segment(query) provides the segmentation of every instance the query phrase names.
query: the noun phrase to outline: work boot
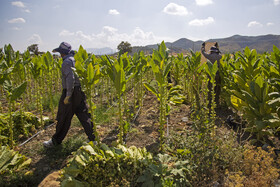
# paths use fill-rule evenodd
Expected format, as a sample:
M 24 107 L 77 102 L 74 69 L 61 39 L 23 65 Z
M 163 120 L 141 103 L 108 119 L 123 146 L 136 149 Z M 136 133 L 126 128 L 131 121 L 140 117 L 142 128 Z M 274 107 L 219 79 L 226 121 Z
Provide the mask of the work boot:
M 49 148 L 53 147 L 54 145 L 53 141 L 52 140 L 51 138 L 50 140 L 46 141 L 43 142 L 44 147 Z

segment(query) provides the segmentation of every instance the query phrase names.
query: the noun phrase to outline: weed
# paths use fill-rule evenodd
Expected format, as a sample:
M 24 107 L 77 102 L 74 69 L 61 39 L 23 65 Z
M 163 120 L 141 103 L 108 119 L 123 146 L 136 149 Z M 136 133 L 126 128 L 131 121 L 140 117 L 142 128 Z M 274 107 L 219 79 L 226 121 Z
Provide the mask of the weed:
M 272 148 L 270 146 L 268 151 L 265 151 L 260 147 L 257 148 L 253 146 L 246 146 L 243 155 L 243 159 L 240 161 L 239 170 L 231 171 L 227 170 L 226 174 L 227 176 L 225 183 L 228 186 L 255 186 L 263 186 L 265 187 L 272 186 L 275 180 L 278 179 L 280 170 L 277 166 L 277 164 L 274 157 L 274 153 Z

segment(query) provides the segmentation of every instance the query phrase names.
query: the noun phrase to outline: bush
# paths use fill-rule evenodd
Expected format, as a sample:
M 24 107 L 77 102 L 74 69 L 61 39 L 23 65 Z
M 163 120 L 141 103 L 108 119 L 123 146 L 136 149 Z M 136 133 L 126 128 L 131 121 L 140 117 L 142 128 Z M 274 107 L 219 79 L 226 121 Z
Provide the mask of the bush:
M 40 121 L 38 117 L 37 117 L 33 114 L 29 112 L 22 112 L 17 111 L 12 113 L 12 118 L 14 126 L 13 125 L 14 136 L 13 136 L 15 141 L 17 141 L 22 138 L 25 138 L 31 135 L 40 126 Z M 9 114 L 7 113 L 3 113 L 5 114 L 0 114 L 0 129 L 1 141 L 2 145 L 4 145 L 8 144 L 9 134 L 9 125 L 8 123 L 9 119 Z
M 24 169 L 30 165 L 31 161 L 32 160 L 27 158 L 23 155 L 22 155 L 6 146 L 1 146 L 0 151 L 0 186 L 16 186 L 20 185 L 20 181 L 23 180 L 28 177 L 28 174 Z
M 85 186 L 106 186 L 111 185 L 130 184 L 133 186 L 138 178 L 143 173 L 145 169 L 152 161 L 152 155 L 145 150 L 145 148 L 143 149 L 132 146 L 129 148 L 119 145 L 115 148 L 109 148 L 106 144 L 101 144 L 99 148 L 90 143 L 89 145 L 83 146 L 75 153 L 73 158 L 69 162 L 66 168 L 63 169 L 63 173 L 62 186 L 76 185 Z
M 226 173 L 227 177 L 225 183 L 228 186 L 241 186 L 256 187 L 261 186 L 266 187 L 272 186 L 276 179 L 278 179 L 280 170 L 276 162 L 274 157 L 275 157 L 273 149 L 270 146 L 268 152 L 263 150 L 259 147 L 257 148 L 253 146 L 246 146 L 243 156 L 242 162 L 240 162 L 240 166 L 239 170 L 235 170 L 229 171 L 228 169 Z

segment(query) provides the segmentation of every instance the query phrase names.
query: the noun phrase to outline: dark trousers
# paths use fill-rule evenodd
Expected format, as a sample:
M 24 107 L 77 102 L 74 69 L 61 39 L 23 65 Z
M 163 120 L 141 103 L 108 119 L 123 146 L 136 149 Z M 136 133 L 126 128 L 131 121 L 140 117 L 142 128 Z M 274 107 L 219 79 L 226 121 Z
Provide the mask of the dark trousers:
M 74 90 L 69 100 L 70 103 L 66 105 L 64 104 L 64 100 L 66 96 L 66 89 L 63 90 L 59 103 L 57 115 L 56 120 L 57 120 L 56 131 L 52 138 L 54 144 L 61 144 L 67 133 L 70 127 L 72 118 L 74 118 L 73 117 L 75 113 L 81 123 L 90 141 L 94 141 L 95 137 L 93 131 L 93 126 L 86 102 L 86 98 L 84 93 L 81 89 L 81 87 L 74 87 Z

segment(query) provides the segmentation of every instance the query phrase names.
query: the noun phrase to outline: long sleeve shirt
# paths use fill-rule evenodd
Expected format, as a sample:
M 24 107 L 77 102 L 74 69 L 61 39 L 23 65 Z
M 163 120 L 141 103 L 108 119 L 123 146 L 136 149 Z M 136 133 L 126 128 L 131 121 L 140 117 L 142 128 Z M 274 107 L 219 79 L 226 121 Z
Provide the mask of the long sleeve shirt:
M 66 55 L 68 56 L 63 57 L 63 61 L 61 70 L 62 74 L 62 87 L 67 90 L 66 92 L 66 96 L 71 96 L 74 88 L 74 86 L 80 86 L 80 82 L 77 76 L 75 76 L 74 71 L 73 73 L 72 67 L 75 67 L 75 60 L 73 56 L 73 54 Z
M 218 65 L 221 64 L 219 63 L 221 58 L 222 58 L 221 54 L 217 53 L 211 53 L 209 54 L 205 52 L 205 48 L 203 46 L 201 49 L 201 53 L 203 54 L 206 59 L 208 59 L 212 64 L 216 63 L 214 62 L 217 61 Z

